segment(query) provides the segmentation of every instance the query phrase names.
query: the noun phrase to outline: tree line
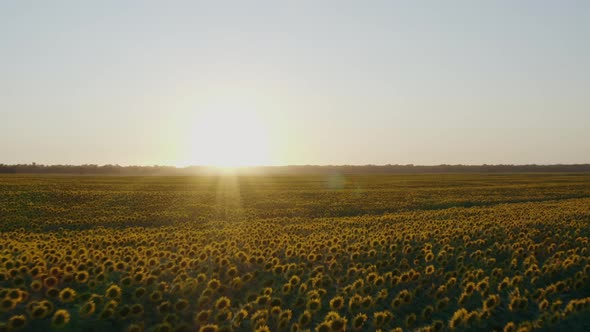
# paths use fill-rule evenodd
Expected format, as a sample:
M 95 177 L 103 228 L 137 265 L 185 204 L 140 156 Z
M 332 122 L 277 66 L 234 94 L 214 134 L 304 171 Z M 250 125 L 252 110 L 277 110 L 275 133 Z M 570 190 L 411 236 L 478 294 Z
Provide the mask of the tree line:
M 590 164 L 520 165 L 429 165 L 389 165 L 327 165 L 323 166 L 315 165 L 275 166 L 246 167 L 237 169 L 240 174 L 331 174 L 335 173 L 348 174 L 422 174 L 445 173 L 545 173 L 560 172 L 567 173 L 590 172 Z M 0 164 L 0 173 L 5 174 L 61 174 L 84 175 L 184 175 L 207 174 L 214 173 L 218 170 L 212 167 L 202 166 L 192 166 L 179 168 L 172 166 L 132 166 L 87 164 L 83 165 L 45 165 L 33 163 L 31 164 Z

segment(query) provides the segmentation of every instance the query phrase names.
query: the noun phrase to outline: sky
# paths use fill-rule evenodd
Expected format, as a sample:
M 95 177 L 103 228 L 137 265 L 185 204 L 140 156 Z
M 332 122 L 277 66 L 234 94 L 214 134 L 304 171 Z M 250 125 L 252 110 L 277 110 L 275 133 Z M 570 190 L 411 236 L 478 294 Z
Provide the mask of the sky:
M 590 163 L 590 1 L 290 1 L 0 1 L 0 163 L 177 165 L 400 164 L 517 164 Z

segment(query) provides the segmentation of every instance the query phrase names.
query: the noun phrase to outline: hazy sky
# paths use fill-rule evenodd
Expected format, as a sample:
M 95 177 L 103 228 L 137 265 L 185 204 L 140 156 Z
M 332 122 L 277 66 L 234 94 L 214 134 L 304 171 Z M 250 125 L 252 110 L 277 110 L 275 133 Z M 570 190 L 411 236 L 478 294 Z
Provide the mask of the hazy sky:
M 0 163 L 195 164 L 234 162 L 243 157 L 247 163 L 282 164 L 375 164 L 590 163 L 590 1 L 207 1 L 0 1 Z

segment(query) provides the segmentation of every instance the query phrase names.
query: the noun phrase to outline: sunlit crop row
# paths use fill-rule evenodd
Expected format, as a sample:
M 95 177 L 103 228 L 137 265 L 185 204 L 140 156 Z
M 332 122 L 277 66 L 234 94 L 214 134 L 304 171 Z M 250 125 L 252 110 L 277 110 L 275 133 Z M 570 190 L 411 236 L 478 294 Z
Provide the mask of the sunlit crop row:
M 237 213 L 230 219 L 185 218 L 175 223 L 160 222 L 152 207 L 136 204 L 133 211 L 140 219 L 153 221 L 142 226 L 122 227 L 106 218 L 102 224 L 96 220 L 85 221 L 83 211 L 66 227 L 46 215 L 32 230 L 23 220 L 0 233 L 0 330 L 61 328 L 75 330 L 180 331 L 356 331 L 364 330 L 401 331 L 499 330 L 508 331 L 551 330 L 567 328 L 578 330 L 586 328 L 590 314 L 590 227 L 590 198 L 568 199 L 471 207 L 400 211 L 374 215 L 319 218 L 286 216 L 264 219 Z M 109 215 L 128 210 L 109 201 L 108 191 L 85 204 L 114 209 Z M 230 209 L 239 210 L 237 194 L 228 192 L 223 204 Z M 77 203 L 52 204 L 48 198 L 43 203 L 58 211 L 76 209 Z M 22 200 L 20 217 L 30 213 L 28 202 Z M 158 196 L 179 195 L 175 190 L 157 192 Z M 288 181 L 283 179 L 282 189 L 288 190 Z

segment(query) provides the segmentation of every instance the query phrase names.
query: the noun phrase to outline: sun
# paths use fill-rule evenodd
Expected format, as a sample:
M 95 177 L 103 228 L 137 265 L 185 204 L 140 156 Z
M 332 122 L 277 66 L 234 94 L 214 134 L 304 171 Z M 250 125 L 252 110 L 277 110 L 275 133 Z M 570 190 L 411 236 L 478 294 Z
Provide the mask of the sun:
M 197 115 L 194 120 L 189 137 L 187 165 L 202 165 L 226 168 L 265 165 L 270 163 L 268 130 L 260 113 L 243 107 L 226 105 L 212 108 Z

